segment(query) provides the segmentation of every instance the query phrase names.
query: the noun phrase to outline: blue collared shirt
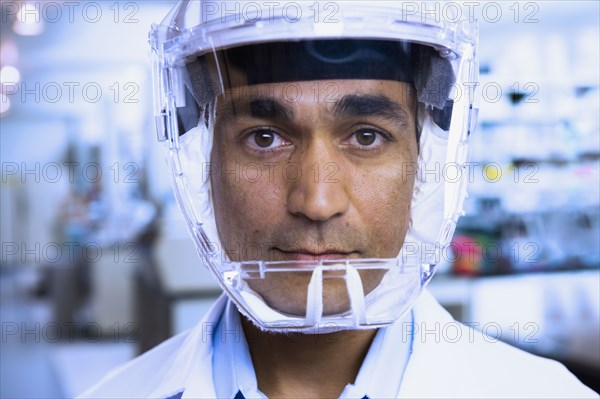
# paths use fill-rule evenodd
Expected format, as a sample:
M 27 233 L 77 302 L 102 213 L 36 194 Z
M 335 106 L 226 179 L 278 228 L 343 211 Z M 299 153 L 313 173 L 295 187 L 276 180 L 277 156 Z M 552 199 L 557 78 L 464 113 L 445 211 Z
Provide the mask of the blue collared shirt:
M 360 369 L 354 384 L 348 384 L 343 391 L 339 398 L 395 398 L 398 394 L 406 366 L 410 358 L 412 350 L 414 328 L 412 311 L 394 325 L 378 330 Z M 213 379 L 216 393 L 218 398 L 267 398 L 258 388 L 256 377 L 247 342 L 241 324 L 240 314 L 232 302 L 228 301 L 213 338 Z

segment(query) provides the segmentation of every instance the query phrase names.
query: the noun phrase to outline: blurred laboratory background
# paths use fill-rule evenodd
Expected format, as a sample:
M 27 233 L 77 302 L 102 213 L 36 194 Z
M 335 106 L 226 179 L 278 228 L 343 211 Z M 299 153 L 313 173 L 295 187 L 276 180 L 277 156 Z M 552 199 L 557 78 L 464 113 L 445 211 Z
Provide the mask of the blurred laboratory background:
M 1 0 L 0 56 L 1 234 L 0 291 L 0 397 L 5 398 L 71 398 L 98 380 L 105 372 L 195 324 L 221 292 L 198 258 L 173 199 L 162 148 L 156 139 L 152 112 L 152 83 L 147 33 L 152 22 L 159 22 L 174 3 L 166 1 L 132 2 L 30 2 Z M 429 289 L 454 316 L 499 339 L 540 355 L 559 360 L 597 392 L 600 369 L 600 7 L 599 1 L 523 2 L 482 2 L 472 11 L 480 22 L 480 122 L 473 138 L 470 196 L 451 247 L 447 252 Z

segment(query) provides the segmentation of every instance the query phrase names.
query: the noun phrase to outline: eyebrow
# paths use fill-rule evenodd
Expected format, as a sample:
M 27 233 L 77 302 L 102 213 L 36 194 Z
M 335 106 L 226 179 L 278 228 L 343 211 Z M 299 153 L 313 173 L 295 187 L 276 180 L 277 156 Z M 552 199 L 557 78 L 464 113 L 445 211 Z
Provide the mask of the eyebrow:
M 406 125 L 409 119 L 408 115 L 401 105 L 384 95 L 376 94 L 350 94 L 344 96 L 333 105 L 333 115 L 337 118 L 366 117 L 378 117 L 390 120 L 400 125 Z M 253 96 L 242 102 L 231 101 L 223 104 L 222 117 L 231 117 L 249 116 L 254 118 L 267 119 L 274 119 L 289 123 L 293 122 L 295 117 L 294 110 L 281 102 L 271 97 Z
M 292 122 L 295 117 L 293 109 L 272 98 L 264 97 L 250 97 L 248 101 L 240 102 L 232 101 L 223 105 L 224 109 L 222 110 L 225 116 L 234 116 L 232 117 L 249 116 L 254 118 L 267 119 L 276 119 L 285 122 Z
M 292 121 L 294 118 L 294 113 L 292 109 L 273 99 L 269 98 L 255 98 L 250 100 L 250 116 L 258 118 L 264 118 L 279 119 L 288 122 Z
M 383 118 L 391 120 L 399 124 L 404 125 L 408 123 L 408 115 L 401 105 L 384 95 L 359 95 L 354 94 L 350 95 L 345 95 L 341 100 L 337 101 L 333 107 L 333 113 L 336 118 L 348 118 L 357 116 L 362 117 L 370 116 Z

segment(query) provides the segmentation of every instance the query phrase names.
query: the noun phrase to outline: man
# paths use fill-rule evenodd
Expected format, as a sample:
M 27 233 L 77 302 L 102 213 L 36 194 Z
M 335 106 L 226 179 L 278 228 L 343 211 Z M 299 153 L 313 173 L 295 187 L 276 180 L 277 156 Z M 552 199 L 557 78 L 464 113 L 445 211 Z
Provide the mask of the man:
M 194 329 L 171 339 L 112 373 L 83 397 L 235 398 L 276 397 L 354 398 L 407 397 L 592 397 L 596 396 L 557 363 L 538 358 L 488 338 L 454 321 L 423 288 L 432 276 L 441 251 L 449 244 L 465 196 L 464 173 L 468 139 L 477 118 L 473 95 L 477 74 L 475 27 L 466 22 L 455 25 L 404 13 L 400 2 L 336 3 L 181 2 L 161 25 L 154 28 L 151 39 L 156 55 L 158 138 L 167 142 L 176 196 L 202 258 L 226 293 Z M 459 178 L 445 180 L 417 173 L 437 167 L 455 167 Z M 451 327 L 452 338 L 434 332 Z M 218 12 L 228 4 L 227 14 Z

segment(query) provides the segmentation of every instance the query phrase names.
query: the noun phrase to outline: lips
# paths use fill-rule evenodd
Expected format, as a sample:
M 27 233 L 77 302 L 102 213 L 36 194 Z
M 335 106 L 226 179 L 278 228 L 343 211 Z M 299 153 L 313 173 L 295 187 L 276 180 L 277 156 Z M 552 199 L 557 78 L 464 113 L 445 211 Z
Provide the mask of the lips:
M 282 260 L 309 261 L 336 260 L 341 259 L 358 258 L 358 252 L 313 252 L 306 250 L 301 249 L 293 250 L 283 250 L 275 248 Z

